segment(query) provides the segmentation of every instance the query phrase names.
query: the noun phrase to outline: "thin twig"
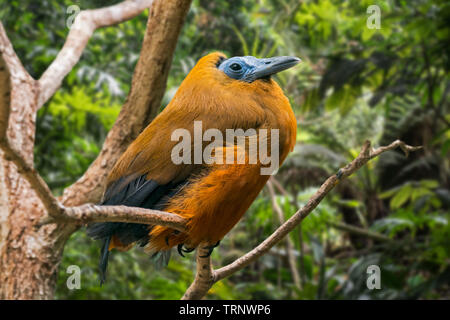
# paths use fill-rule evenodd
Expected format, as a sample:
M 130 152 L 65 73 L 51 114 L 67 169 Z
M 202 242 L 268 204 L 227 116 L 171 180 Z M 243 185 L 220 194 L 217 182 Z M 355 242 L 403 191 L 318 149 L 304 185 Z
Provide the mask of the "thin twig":
M 410 151 L 415 151 L 422 148 L 409 146 L 398 139 L 389 145 L 372 150 L 370 141 L 366 141 L 363 146 L 359 155 L 350 163 L 343 168 L 339 170 L 338 174 L 329 177 L 309 200 L 305 206 L 300 209 L 287 221 L 270 236 L 258 246 L 229 265 L 216 270 L 215 275 L 215 280 L 220 280 L 241 269 L 261 256 L 282 239 L 304 219 L 308 214 L 314 210 L 324 197 L 336 186 L 338 182 L 346 178 L 362 167 L 370 160 L 384 152 L 400 147 L 408 157 Z
M 408 157 L 409 152 L 421 149 L 421 147 L 412 147 L 399 140 L 397 140 L 387 146 L 381 147 L 372 150 L 370 141 L 366 141 L 363 146 L 359 155 L 350 163 L 343 168 L 339 170 L 337 174 L 330 177 L 326 180 L 309 200 L 305 206 L 300 209 L 288 220 L 258 246 L 243 256 L 226 266 L 212 272 L 212 278 L 210 274 L 211 260 L 201 262 L 210 264 L 197 269 L 196 281 L 188 288 L 189 295 L 183 297 L 186 299 L 193 297 L 196 299 L 203 297 L 214 283 L 238 271 L 254 261 L 269 251 L 273 246 L 279 242 L 316 208 L 322 200 L 339 182 L 354 173 L 369 161 L 375 157 L 385 152 L 400 147 Z

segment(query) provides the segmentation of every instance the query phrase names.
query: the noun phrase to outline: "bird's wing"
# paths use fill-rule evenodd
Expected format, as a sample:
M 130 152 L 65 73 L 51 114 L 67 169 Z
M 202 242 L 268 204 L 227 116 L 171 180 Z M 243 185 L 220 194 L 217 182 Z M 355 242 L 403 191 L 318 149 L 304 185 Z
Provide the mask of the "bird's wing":
M 145 174 L 137 177 L 131 176 L 125 176 L 110 184 L 105 193 L 102 205 L 122 205 L 146 208 L 161 208 L 170 197 L 177 193 L 180 188 L 185 185 L 185 181 L 161 185 L 152 179 L 147 180 Z M 104 283 L 106 279 L 106 273 L 110 249 L 114 247 L 120 250 L 126 250 L 136 243 L 142 246 L 146 245 L 149 240 L 149 233 L 152 227 L 150 225 L 131 223 L 105 222 L 107 223 L 96 223 L 90 224 L 87 228 L 87 234 L 94 239 L 99 239 L 103 241 L 101 252 L 99 265 L 100 273 L 100 282 Z M 152 258 L 157 266 L 167 265 L 170 255 L 170 250 Z
M 178 191 L 180 187 L 185 185 L 185 181 L 174 183 L 171 182 L 164 185 L 158 184 L 155 180 L 151 179 L 147 180 L 145 174 L 137 177 L 129 176 L 123 177 L 110 184 L 100 205 L 121 205 L 146 208 L 151 209 L 160 209 L 165 201 Z M 115 237 L 115 242 L 108 246 L 121 247 L 125 248 L 132 243 L 137 242 L 144 246 L 148 241 L 148 236 L 151 226 L 133 223 L 105 222 L 107 223 L 94 223 L 88 226 L 87 230 L 87 234 L 94 239 L 100 239 L 107 238 L 111 236 Z

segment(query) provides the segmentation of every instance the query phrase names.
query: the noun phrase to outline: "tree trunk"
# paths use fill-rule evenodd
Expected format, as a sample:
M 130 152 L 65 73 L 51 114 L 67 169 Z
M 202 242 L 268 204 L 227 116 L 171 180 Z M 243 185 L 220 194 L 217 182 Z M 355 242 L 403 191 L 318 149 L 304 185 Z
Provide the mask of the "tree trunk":
M 44 208 L 33 190 L 12 162 L 5 158 L 1 150 L 0 166 L 0 299 L 47 299 L 53 296 L 56 280 L 56 270 L 59 263 L 65 238 L 60 235 L 60 230 L 56 231 L 54 225 L 35 230 L 32 225 L 45 214 Z M 11 107 L 7 134 L 11 146 L 29 163 L 33 163 L 33 151 L 35 131 L 36 91 L 36 81 L 24 72 L 11 73 L 13 88 L 11 95 Z M 19 71 L 24 71 L 21 67 Z

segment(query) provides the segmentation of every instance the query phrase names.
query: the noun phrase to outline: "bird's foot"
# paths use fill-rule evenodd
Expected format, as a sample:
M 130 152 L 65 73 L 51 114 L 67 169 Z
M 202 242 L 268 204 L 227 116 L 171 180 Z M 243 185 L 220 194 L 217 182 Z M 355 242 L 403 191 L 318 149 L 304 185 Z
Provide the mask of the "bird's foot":
M 199 257 L 203 258 L 206 258 L 210 256 L 215 248 L 220 244 L 220 239 L 216 244 L 202 248 L 204 249 L 208 249 L 208 253 L 206 255 L 202 256 Z
M 180 256 L 185 257 L 183 253 L 183 252 L 185 253 L 189 253 L 195 250 L 195 248 L 188 248 L 184 247 L 183 248 L 184 244 L 180 244 L 177 246 L 177 250 Z

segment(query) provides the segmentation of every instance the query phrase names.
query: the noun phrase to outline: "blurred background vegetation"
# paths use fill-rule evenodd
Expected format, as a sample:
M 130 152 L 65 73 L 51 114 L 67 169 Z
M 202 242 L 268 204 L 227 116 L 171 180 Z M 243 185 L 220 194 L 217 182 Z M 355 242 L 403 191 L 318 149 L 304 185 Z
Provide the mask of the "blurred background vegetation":
M 356 156 L 364 140 L 369 139 L 376 145 L 383 145 L 400 138 L 410 145 L 422 145 L 424 149 L 405 158 L 399 150 L 381 156 L 340 184 L 290 236 L 290 244 L 284 241 L 257 262 L 214 286 L 206 298 L 213 299 L 383 299 L 450 298 L 450 229 L 449 225 L 450 191 L 449 36 L 450 5 L 449 1 L 403 0 L 344 1 L 340 0 L 299 1 L 295 0 L 194 0 L 178 43 L 162 108 L 168 103 L 183 79 L 198 59 L 209 51 L 220 50 L 229 55 L 253 55 L 259 57 L 279 55 L 296 55 L 304 60 L 300 66 L 277 75 L 276 79 L 289 98 L 298 118 L 299 130 L 296 147 L 274 179 L 276 200 L 287 218 L 303 205 L 323 181 Z M 38 113 L 35 164 L 56 194 L 79 178 L 95 158 L 128 93 L 133 69 L 138 58 L 146 24 L 146 13 L 129 22 L 96 31 L 78 64 L 66 78 L 61 89 Z M 113 252 L 107 282 L 103 287 L 99 286 L 97 267 L 100 244 L 86 237 L 82 228 L 71 237 L 65 249 L 59 276 L 57 299 L 179 299 L 193 278 L 195 264 L 193 254 L 184 259 L 174 254 L 167 268 L 156 272 L 146 255 L 138 247 L 126 253 Z M 76 4 L 82 9 L 103 7 L 120 1 L 82 0 L 0 0 L 0 17 L 19 56 L 32 76 L 38 78 L 60 50 L 69 30 L 66 26 L 68 6 Z M 240 223 L 228 234 L 213 256 L 214 266 L 222 266 L 250 250 L 274 231 L 281 223 L 265 188 Z M 67 267 L 74 263 L 82 268 L 81 290 L 67 290 Z M 381 290 L 367 290 L 367 265 L 379 265 L 381 269 Z M 381 29 L 367 29 L 368 6 L 375 4 L 381 8 Z M 293 279 L 297 274 L 300 280 L 296 285 Z M 295 257 L 290 265 L 288 256 Z

